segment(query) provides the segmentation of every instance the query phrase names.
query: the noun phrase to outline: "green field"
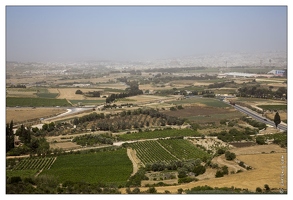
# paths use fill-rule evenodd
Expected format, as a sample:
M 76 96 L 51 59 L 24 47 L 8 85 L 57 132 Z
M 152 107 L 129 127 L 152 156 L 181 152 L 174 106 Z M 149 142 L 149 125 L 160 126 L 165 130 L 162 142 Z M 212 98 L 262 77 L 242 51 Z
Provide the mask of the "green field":
M 14 166 L 12 170 L 8 170 L 6 171 L 6 175 L 7 177 L 18 176 L 23 178 L 26 177 L 31 177 L 35 175 L 39 170 L 48 169 L 49 169 L 54 162 L 55 161 L 55 157 L 47 157 L 43 158 L 26 158 L 22 159 Z
M 54 162 L 55 161 L 55 157 L 49 157 L 47 158 L 43 158 L 33 159 L 27 158 L 29 159 L 22 159 L 14 168 L 14 170 L 34 170 L 49 169 Z
M 219 122 L 224 119 L 235 119 L 240 118 L 246 115 L 240 112 L 228 112 L 226 113 L 217 114 L 213 114 L 206 116 L 198 115 L 200 116 L 194 116 L 184 117 L 186 118 L 190 121 L 200 124 L 204 123 L 213 122 Z
M 167 129 L 163 130 L 158 130 L 145 132 L 141 132 L 128 134 L 118 135 L 118 139 L 121 140 L 125 141 L 130 140 L 148 139 L 159 138 L 171 137 L 188 136 L 199 136 L 201 135 L 197 132 L 193 130 L 189 129 L 178 129 L 180 130 L 174 129 Z
M 162 140 L 158 140 L 159 143 L 172 154 L 181 160 L 188 160 L 198 158 L 202 159 L 205 157 L 209 157 L 210 155 L 204 151 L 200 149 L 195 147 L 190 141 L 182 139 L 166 139 Z
M 26 98 L 10 97 L 6 97 L 6 106 L 9 107 L 14 107 L 18 106 L 25 107 L 43 107 L 60 106 L 72 106 L 65 100 L 67 99 L 57 99 L 39 98 Z
M 185 104 L 198 103 L 203 104 L 207 106 L 213 107 L 217 107 L 224 108 L 222 107 L 227 107 L 229 106 L 225 103 L 216 99 L 212 98 L 208 98 L 192 97 L 194 98 L 190 98 L 184 99 L 180 101 L 171 101 L 167 103 L 178 105 L 178 104 L 181 105 Z
M 74 154 L 58 156 L 55 162 L 49 170 L 43 170 L 42 175 L 50 175 L 56 177 L 59 182 L 62 183 L 66 181 L 80 182 L 97 183 L 104 183 L 109 184 L 114 183 L 118 185 L 124 185 L 132 172 L 132 164 L 128 157 L 125 149 L 119 149 L 115 151 L 109 151 L 92 153 L 84 154 Z
M 182 161 L 186 160 L 190 160 L 199 158 L 202 159 L 205 157 L 211 157 L 208 153 L 196 147 L 189 141 L 182 139 L 164 139 L 160 140 L 153 140 L 149 141 L 137 142 L 129 144 L 130 147 L 136 150 L 137 157 L 146 165 L 148 163 L 154 163 L 164 161 L 168 163 L 172 161 L 180 160 Z
M 258 107 L 259 107 L 266 110 L 287 110 L 287 105 L 258 105 Z
M 169 162 L 175 160 L 180 160 L 174 156 L 167 151 L 159 145 L 157 141 L 145 141 L 143 142 L 138 142 L 132 143 L 131 142 L 130 147 L 136 150 L 136 154 L 141 161 L 145 165 L 149 163 L 151 163 L 149 164 L 162 161 Z
M 23 178 L 29 177 L 33 177 L 38 171 L 39 170 L 6 170 L 6 176 L 9 177 L 18 177 L 16 176 Z

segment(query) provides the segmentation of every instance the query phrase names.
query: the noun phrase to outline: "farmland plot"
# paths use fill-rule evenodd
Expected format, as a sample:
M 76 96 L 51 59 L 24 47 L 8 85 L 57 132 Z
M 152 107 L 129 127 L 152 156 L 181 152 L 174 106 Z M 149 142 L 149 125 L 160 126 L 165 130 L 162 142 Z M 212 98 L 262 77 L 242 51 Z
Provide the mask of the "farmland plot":
M 55 176 L 60 183 L 67 181 L 79 182 L 82 181 L 89 183 L 105 183 L 109 184 L 114 183 L 118 185 L 124 185 L 132 172 L 132 164 L 127 155 L 126 149 L 119 149 L 115 151 L 109 151 L 92 153 L 84 154 L 74 154 L 58 156 L 58 158 L 52 167 L 48 170 L 43 170 L 41 175 L 48 175 Z
M 140 142 L 132 143 L 131 146 L 134 150 L 135 148 L 138 157 L 142 162 L 145 166 L 148 163 L 153 163 L 161 161 L 169 162 L 173 160 L 180 160 L 163 148 L 157 141 L 146 141 L 144 142 Z
M 195 147 L 190 141 L 182 139 L 165 139 L 163 140 L 158 140 L 159 143 L 172 154 L 174 155 L 181 160 L 186 160 L 199 158 L 202 159 L 205 157 L 209 157 L 210 155 L 204 151 L 200 149 Z
M 8 177 L 15 176 L 26 177 L 30 177 L 35 175 L 38 171 L 46 169 L 50 169 L 51 165 L 52 166 L 56 159 L 56 157 L 48 157 L 44 158 L 27 158 L 20 160 L 20 162 L 16 164 L 12 170 L 7 170 L 6 172 Z
M 209 157 L 210 155 L 204 151 L 196 147 L 189 141 L 181 139 L 165 139 L 163 140 L 154 140 L 150 141 L 138 142 L 130 144 L 131 148 L 135 149 L 138 157 L 142 162 L 145 166 L 148 163 L 153 163 L 163 161 L 168 162 L 176 160 L 187 160 L 200 158 L 201 160 L 205 157 Z

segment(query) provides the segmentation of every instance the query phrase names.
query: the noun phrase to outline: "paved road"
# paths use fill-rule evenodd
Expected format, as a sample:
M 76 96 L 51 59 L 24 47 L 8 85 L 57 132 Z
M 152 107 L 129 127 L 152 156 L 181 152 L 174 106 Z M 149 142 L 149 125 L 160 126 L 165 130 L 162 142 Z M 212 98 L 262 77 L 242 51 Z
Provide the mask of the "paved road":
M 240 105 L 237 105 L 233 106 L 233 107 L 241 112 L 246 114 L 258 121 L 272 126 L 275 127 L 275 123 L 274 122 L 251 110 L 245 107 L 239 106 Z M 284 131 L 287 131 L 287 125 L 284 123 L 282 123 L 278 125 L 278 128 Z
M 69 107 L 68 109 L 67 107 L 67 112 L 61 114 L 53 117 L 43 119 L 46 121 L 48 121 L 62 117 L 73 114 L 78 114 L 76 113 L 82 112 L 87 110 L 91 110 L 94 108 L 92 107 L 81 107 L 83 108 L 77 107 Z

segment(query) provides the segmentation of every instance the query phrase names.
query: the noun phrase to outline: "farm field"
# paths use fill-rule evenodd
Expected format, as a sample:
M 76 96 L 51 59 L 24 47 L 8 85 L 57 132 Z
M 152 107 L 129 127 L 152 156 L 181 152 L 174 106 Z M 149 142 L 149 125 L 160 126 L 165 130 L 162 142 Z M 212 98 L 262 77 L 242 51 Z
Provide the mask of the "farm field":
M 160 102 L 174 99 L 178 98 L 178 95 L 165 96 L 149 95 L 140 95 L 136 96 L 128 97 L 125 99 L 129 99 L 135 101 L 140 104 L 142 104 L 154 102 Z
M 40 98 L 30 98 L 12 97 L 7 97 L 6 100 L 6 107 L 14 107 L 18 106 L 25 107 L 43 107 L 60 106 L 72 106 L 65 100 L 67 99 L 58 99 Z
M 258 107 L 259 107 L 266 110 L 287 110 L 287 105 L 258 105 Z
M 118 185 L 124 185 L 132 172 L 132 164 L 127 155 L 126 149 L 119 149 L 115 151 L 109 151 L 92 153 L 84 154 L 74 154 L 58 156 L 55 162 L 49 170 L 43 170 L 41 175 L 48 175 L 56 177 L 58 181 L 62 183 L 66 181 L 81 182 L 96 183 L 100 182 L 109 184 L 114 183 Z
M 10 123 L 12 119 L 14 123 L 15 123 L 32 120 L 36 119 L 45 118 L 59 114 L 66 112 L 66 109 L 58 108 L 44 108 L 41 107 L 37 108 L 33 108 L 35 109 L 29 108 L 6 108 L 6 123 Z
M 211 122 L 219 122 L 224 119 L 232 119 L 239 118 L 245 115 L 242 114 L 242 113 L 235 111 L 235 109 L 225 104 L 228 107 L 218 107 L 204 106 L 206 105 L 200 106 L 196 105 L 192 106 L 186 106 L 182 109 L 174 111 L 164 111 L 162 112 L 168 115 L 177 117 L 182 118 L 186 118 L 191 121 L 199 124 Z
M 84 93 L 91 91 L 101 91 L 100 89 L 92 88 L 82 88 L 76 87 L 78 88 L 50 88 L 47 90 L 51 93 L 57 93 L 59 94 L 57 98 L 60 99 L 80 100 L 88 99 L 83 95 L 81 94 L 76 94 L 74 93 L 78 90 L 80 90 Z
M 7 88 L 6 91 L 6 97 L 20 97 L 35 98 L 37 97 L 36 92 L 37 91 L 33 89 L 21 88 Z
M 192 104 L 193 105 L 203 105 L 213 107 L 217 107 L 221 108 L 230 107 L 230 106 L 223 102 L 219 100 L 212 98 L 207 98 L 195 97 L 191 97 L 193 98 L 188 98 L 181 100 L 175 101 L 171 101 L 167 103 L 178 105 Z
M 204 151 L 194 146 L 190 141 L 182 139 L 165 139 L 161 140 L 146 141 L 131 143 L 130 146 L 131 148 L 135 149 L 137 156 L 145 166 L 148 163 L 153 163 L 163 161 L 167 162 L 179 160 L 188 160 L 200 158 L 201 159 L 210 157 L 210 155 Z
M 190 141 L 182 139 L 166 139 L 162 140 L 158 140 L 159 143 L 172 154 L 180 160 L 187 160 L 199 158 L 202 159 L 210 157 L 210 155 L 204 151 L 194 146 Z
M 12 170 L 7 170 L 7 176 L 9 177 L 14 176 L 27 177 L 31 177 L 35 175 L 38 171 L 46 169 L 50 169 L 50 168 L 55 161 L 56 159 L 56 157 L 47 157 L 45 158 L 26 158 L 22 159 L 14 166 Z

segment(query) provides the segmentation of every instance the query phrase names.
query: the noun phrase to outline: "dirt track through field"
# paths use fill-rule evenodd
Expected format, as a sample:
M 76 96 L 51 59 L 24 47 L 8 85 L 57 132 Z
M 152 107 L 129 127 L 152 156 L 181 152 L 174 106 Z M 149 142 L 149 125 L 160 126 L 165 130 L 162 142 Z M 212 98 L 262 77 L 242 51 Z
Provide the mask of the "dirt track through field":
M 140 162 L 136 156 L 135 154 L 135 150 L 130 149 L 132 148 L 127 148 L 127 154 L 133 165 L 133 171 L 131 175 L 132 177 L 138 170 L 139 166 L 138 162 L 139 164 Z
M 213 163 L 217 163 L 220 167 L 225 166 L 227 166 L 229 170 L 230 174 L 233 170 L 235 173 L 239 170 L 245 171 L 247 170 L 241 167 L 234 161 L 229 161 L 225 159 L 225 155 L 220 155 L 222 156 L 215 157 L 212 161 Z

